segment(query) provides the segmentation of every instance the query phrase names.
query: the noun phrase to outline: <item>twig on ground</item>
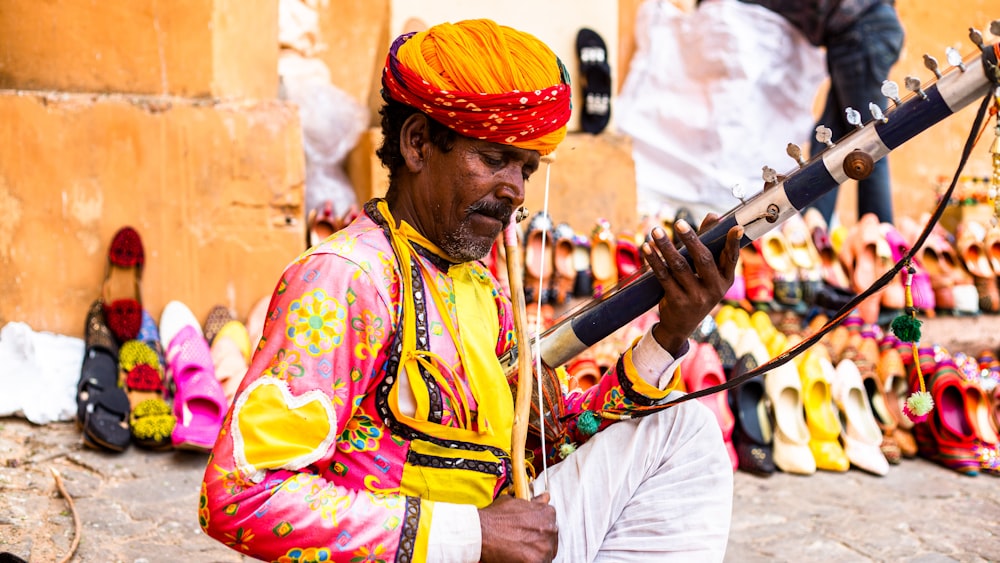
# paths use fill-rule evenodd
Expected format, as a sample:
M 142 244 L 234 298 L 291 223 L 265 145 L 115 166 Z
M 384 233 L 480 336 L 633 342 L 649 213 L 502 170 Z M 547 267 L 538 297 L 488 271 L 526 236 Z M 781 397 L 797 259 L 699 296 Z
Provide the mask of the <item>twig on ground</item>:
M 53 453 L 31 458 L 25 461 L 25 463 L 30 464 L 38 464 L 49 461 L 56 458 L 66 456 L 68 452 L 64 451 L 58 451 Z
M 79 544 L 82 531 L 81 524 L 74 502 L 64 485 L 60 473 L 54 468 L 50 467 L 49 469 L 53 475 L 57 488 L 69 506 L 73 518 L 74 526 L 74 537 L 67 553 L 60 561 L 60 563 L 67 563 L 73 556 Z

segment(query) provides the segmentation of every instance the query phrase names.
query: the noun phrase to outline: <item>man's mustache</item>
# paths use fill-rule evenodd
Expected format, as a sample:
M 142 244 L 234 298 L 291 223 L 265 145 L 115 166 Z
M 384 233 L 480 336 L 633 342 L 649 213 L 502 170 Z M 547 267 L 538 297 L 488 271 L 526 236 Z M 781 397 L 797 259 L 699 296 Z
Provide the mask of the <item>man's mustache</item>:
M 496 219 L 502 222 L 506 226 L 510 220 L 514 210 L 514 206 L 503 202 L 495 202 L 481 201 L 473 204 L 467 209 L 469 213 L 476 213 L 488 216 Z

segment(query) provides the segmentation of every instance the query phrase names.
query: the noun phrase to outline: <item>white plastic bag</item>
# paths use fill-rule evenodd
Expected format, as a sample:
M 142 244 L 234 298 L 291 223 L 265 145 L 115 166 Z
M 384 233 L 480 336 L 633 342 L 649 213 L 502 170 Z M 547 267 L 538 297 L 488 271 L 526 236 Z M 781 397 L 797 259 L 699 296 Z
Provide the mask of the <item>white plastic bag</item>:
M 27 324 L 20 322 L 9 322 L 0 331 L 0 416 L 21 416 L 36 424 L 45 424 L 55 421 L 70 421 L 76 417 L 76 389 L 84 354 L 84 343 L 82 339 L 42 332 L 34 332 Z
M 368 125 L 369 113 L 367 109 L 345 92 L 330 83 L 328 70 L 321 61 L 286 53 L 278 61 L 286 98 L 298 105 L 303 134 L 303 143 L 306 156 L 306 216 L 312 210 L 321 207 L 325 201 L 332 201 L 334 215 L 339 217 L 358 201 L 343 166 L 346 158 Z
M 800 144 L 805 153 L 813 125 L 813 100 L 826 74 L 824 54 L 779 15 L 763 7 L 732 0 L 706 0 L 694 12 L 683 12 L 666 0 L 648 0 L 640 6 L 636 24 L 637 47 L 619 98 L 616 123 L 620 131 L 632 137 L 640 211 L 673 217 L 679 207 L 686 206 L 698 217 L 709 211 L 724 213 L 739 203 L 730 190 L 738 183 L 748 196 L 762 189 L 761 169 L 765 164 L 783 173 L 796 167 L 784 152 L 789 141 Z

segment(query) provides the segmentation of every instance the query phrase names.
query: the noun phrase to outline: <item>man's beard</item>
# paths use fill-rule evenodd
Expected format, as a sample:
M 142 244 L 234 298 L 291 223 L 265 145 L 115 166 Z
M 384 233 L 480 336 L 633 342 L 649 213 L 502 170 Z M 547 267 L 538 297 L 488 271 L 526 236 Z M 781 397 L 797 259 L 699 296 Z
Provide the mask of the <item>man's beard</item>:
M 468 207 L 469 214 L 478 213 L 498 219 L 502 222 L 501 229 L 491 238 L 480 237 L 473 234 L 467 222 L 462 222 L 456 230 L 445 234 L 440 247 L 449 257 L 463 262 L 467 262 L 482 259 L 488 254 L 501 231 L 509 223 L 513 210 L 512 206 L 501 203 L 489 204 L 480 202 Z

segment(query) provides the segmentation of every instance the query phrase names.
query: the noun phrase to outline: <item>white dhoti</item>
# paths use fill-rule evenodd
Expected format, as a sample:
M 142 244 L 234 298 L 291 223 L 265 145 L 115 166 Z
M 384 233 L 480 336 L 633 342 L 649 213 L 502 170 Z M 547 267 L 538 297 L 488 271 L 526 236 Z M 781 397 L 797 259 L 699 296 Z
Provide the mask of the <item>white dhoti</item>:
M 733 472 L 731 461 L 724 446 L 719 426 L 710 410 L 695 399 L 645 418 L 616 423 L 603 430 L 559 464 L 547 470 L 551 503 L 556 509 L 559 532 L 558 562 L 577 563 L 599 561 L 614 562 L 647 561 L 723 561 L 727 544 L 732 512 Z M 546 481 L 544 473 L 534 483 L 535 495 L 544 491 Z

